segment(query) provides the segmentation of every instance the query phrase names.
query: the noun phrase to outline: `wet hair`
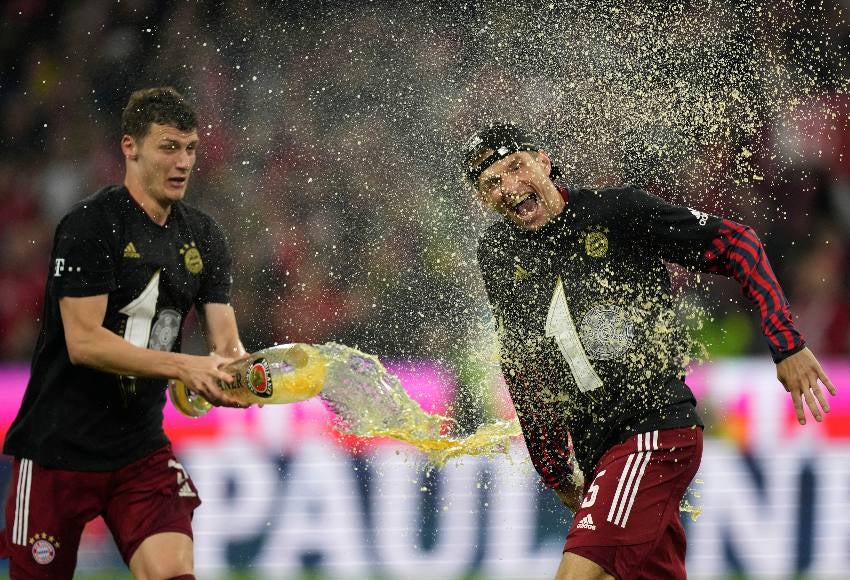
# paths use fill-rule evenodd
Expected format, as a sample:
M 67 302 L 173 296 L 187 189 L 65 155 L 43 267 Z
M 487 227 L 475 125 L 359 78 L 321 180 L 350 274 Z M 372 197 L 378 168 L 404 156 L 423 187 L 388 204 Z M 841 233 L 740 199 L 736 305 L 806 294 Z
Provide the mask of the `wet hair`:
M 152 123 L 172 126 L 183 132 L 191 132 L 197 128 L 197 117 L 194 109 L 187 101 L 183 95 L 171 87 L 156 87 L 133 91 L 122 114 L 122 133 L 138 140 L 142 139 L 149 133 Z

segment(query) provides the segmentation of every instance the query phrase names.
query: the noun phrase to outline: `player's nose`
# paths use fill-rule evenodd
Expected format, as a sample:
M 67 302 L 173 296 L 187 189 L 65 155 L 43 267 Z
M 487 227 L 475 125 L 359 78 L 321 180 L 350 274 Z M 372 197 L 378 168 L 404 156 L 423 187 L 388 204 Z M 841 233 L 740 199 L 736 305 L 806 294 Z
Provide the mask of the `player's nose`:
M 503 175 L 500 182 L 500 190 L 503 197 L 512 195 L 518 191 L 519 182 L 516 176 L 508 174 L 509 175 Z
M 191 168 L 193 161 L 193 154 L 185 150 L 183 150 L 177 157 L 177 168 L 183 170 L 187 170 Z

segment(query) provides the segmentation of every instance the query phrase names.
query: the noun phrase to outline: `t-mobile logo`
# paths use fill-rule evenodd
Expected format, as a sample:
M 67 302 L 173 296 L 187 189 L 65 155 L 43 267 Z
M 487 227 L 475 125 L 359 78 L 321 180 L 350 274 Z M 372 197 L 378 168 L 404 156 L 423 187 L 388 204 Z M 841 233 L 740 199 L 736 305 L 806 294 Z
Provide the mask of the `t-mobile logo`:
M 56 258 L 55 261 L 54 277 L 61 277 L 62 272 L 65 270 L 65 258 Z

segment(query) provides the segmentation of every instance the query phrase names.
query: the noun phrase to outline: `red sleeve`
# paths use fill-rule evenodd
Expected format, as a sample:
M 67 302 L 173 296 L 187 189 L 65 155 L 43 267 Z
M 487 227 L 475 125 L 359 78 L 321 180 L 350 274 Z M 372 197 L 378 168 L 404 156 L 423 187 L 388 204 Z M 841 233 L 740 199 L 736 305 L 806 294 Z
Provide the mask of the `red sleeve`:
M 761 329 L 768 342 L 774 361 L 778 362 L 806 347 L 804 338 L 794 325 L 788 303 L 768 261 L 764 248 L 756 234 L 750 227 L 722 218 L 709 248 L 703 254 L 705 261 L 704 271 L 732 277 L 739 283 L 745 296 L 757 306 L 761 321 Z
M 515 388 L 511 389 L 512 397 L 522 429 L 524 438 L 532 463 L 546 486 L 555 489 L 560 489 L 569 483 L 569 479 L 574 473 L 576 465 L 568 430 L 561 422 L 552 417 L 543 417 L 534 409 L 547 410 L 547 406 L 537 407 L 529 400 L 527 394 L 519 394 L 528 388 L 520 377 L 511 378 Z

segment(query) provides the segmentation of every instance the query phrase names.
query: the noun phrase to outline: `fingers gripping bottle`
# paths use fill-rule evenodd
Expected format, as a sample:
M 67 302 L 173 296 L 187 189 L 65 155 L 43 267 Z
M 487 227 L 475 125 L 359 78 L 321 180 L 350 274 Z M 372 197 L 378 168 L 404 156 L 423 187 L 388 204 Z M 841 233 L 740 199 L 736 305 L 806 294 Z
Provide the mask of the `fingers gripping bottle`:
M 316 347 L 303 343 L 296 343 L 271 347 L 253 353 L 244 360 L 233 363 L 221 369 L 235 377 L 234 383 L 230 385 L 221 382 L 221 388 L 228 390 L 241 402 L 248 404 L 276 404 L 302 401 L 317 395 L 321 390 L 325 380 L 327 360 Z M 191 417 L 200 417 L 212 408 L 211 404 L 199 394 L 192 392 L 182 381 L 172 380 L 169 384 L 169 394 L 173 405 L 184 414 Z

